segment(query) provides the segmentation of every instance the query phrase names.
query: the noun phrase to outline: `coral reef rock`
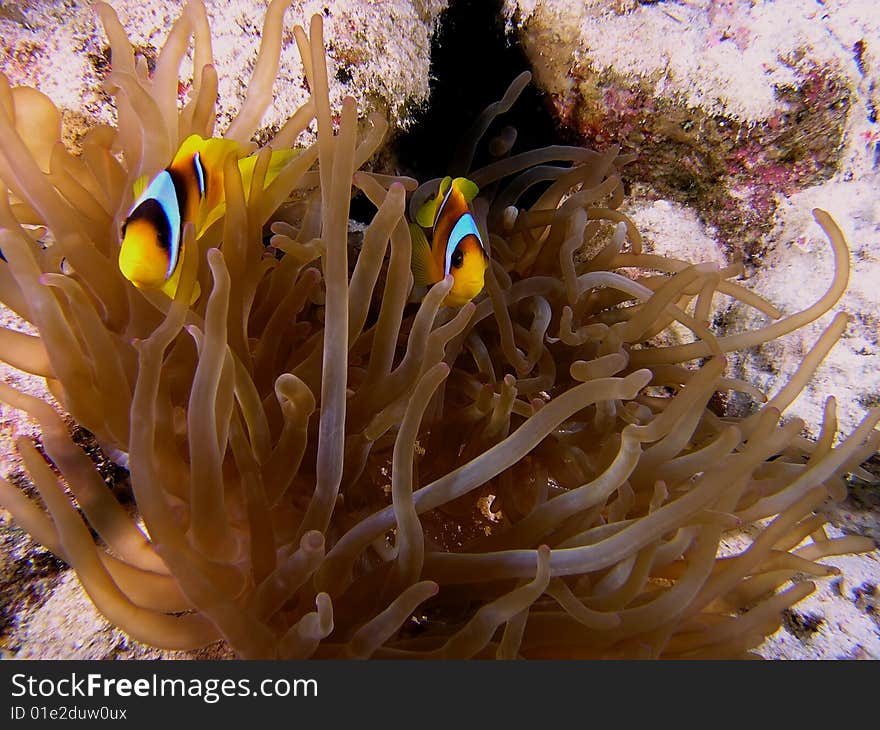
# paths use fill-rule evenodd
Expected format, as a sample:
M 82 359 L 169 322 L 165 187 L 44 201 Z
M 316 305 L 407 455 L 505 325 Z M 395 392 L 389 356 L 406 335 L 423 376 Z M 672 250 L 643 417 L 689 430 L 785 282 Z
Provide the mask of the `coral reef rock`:
M 880 309 L 880 291 L 872 283 L 880 280 L 880 209 L 876 201 L 880 130 L 877 120 L 880 22 L 870 0 L 845 0 L 832 4 L 803 0 L 748 3 L 702 0 L 648 3 L 644 2 L 505 0 L 504 12 L 534 66 L 535 76 L 564 127 L 583 142 L 601 147 L 616 144 L 639 157 L 626 171 L 635 191 L 627 212 L 650 213 L 651 227 L 646 236 L 661 254 L 686 256 L 696 246 L 681 205 L 705 221 L 710 239 L 703 259 L 716 261 L 719 248 L 731 260 L 744 259 L 747 272 L 757 277 L 748 284 L 788 314 L 821 295 L 830 266 L 809 210 L 819 204 L 839 221 L 853 248 L 850 289 L 838 307 L 853 314 L 845 339 L 831 352 L 813 384 L 788 413 L 805 418 L 813 433 L 822 417 L 822 393 L 838 393 L 844 434 L 850 431 L 880 394 L 876 312 Z M 739 375 L 771 392 L 785 382 L 829 318 L 737 360 Z M 742 330 L 744 322 L 734 310 L 726 323 L 732 331 Z
M 259 140 L 267 139 L 309 96 L 292 32 L 293 24 L 318 12 L 324 15 L 331 65 L 331 98 L 337 107 L 344 95 L 354 96 L 364 114 L 377 111 L 390 118 L 392 128 L 407 126 L 411 113 L 427 100 L 431 36 L 446 0 L 397 0 L 382 4 L 353 1 L 328 3 L 310 0 L 288 7 L 282 25 L 281 69 L 274 91 L 276 100 L 264 118 Z M 64 112 L 66 142 L 73 142 L 96 122 L 109 122 L 116 114 L 100 83 L 112 67 L 108 41 L 89 3 L 84 0 L 47 0 L 16 4 L 15 11 L 0 12 L 0 66 L 12 85 L 32 85 L 47 94 Z M 213 53 L 220 81 L 217 127 L 224 130 L 245 99 L 259 43 L 266 2 L 230 3 L 206 0 L 207 13 L 213 35 Z M 113 0 L 109 1 L 151 70 L 180 7 L 162 0 Z M 192 55 L 190 50 L 181 67 L 181 78 L 191 77 Z M 185 99 L 190 85 L 182 82 L 178 90 Z

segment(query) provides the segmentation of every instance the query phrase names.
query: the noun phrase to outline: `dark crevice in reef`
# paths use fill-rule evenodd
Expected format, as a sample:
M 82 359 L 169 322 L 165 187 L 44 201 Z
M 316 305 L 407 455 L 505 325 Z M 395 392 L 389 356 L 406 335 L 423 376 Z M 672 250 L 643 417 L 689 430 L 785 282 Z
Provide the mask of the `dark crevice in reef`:
M 825 620 L 821 615 L 812 612 L 806 613 L 800 613 L 791 609 L 786 609 L 783 613 L 783 625 L 787 632 L 794 636 L 802 642 L 807 643 L 820 629 Z
M 82 426 L 73 424 L 71 434 L 72 441 L 83 450 L 93 463 L 98 474 L 120 503 L 124 505 L 133 504 L 134 498 L 130 483 L 128 470 L 116 462 L 104 452 L 93 434 Z
M 531 66 L 516 38 L 506 33 L 501 0 L 452 0 L 442 15 L 432 40 L 430 75 L 430 95 L 427 107 L 415 115 L 416 123 L 392 142 L 392 155 L 399 173 L 412 176 L 422 181 L 447 175 L 457 147 L 474 121 L 489 104 L 500 99 L 513 79 Z M 531 83 L 511 109 L 492 124 L 486 139 L 507 125 L 515 127 L 518 133 L 513 153 L 561 142 L 560 132 L 543 94 Z M 485 144 L 480 144 L 473 165 L 474 169 L 489 161 Z M 361 203 L 353 204 L 353 218 L 362 219 Z M 372 215 L 373 208 L 364 202 L 367 211 Z

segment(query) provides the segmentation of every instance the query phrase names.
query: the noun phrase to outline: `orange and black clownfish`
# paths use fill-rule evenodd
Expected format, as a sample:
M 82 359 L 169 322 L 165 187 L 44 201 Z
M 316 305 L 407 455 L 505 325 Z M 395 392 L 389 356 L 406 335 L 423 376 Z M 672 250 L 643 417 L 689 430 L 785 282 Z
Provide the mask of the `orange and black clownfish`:
M 447 176 L 442 182 L 435 198 L 422 206 L 416 216 L 416 222 L 410 225 L 412 240 L 412 268 L 415 285 L 422 286 L 438 283 L 451 274 L 454 280 L 452 287 L 443 304 L 447 306 L 462 306 L 473 299 L 483 288 L 488 259 L 470 204 L 479 192 L 478 187 L 471 181 L 461 177 L 453 179 Z M 424 229 L 429 229 L 431 236 L 430 245 Z
M 149 183 L 143 177 L 135 183 L 135 201 L 122 227 L 122 240 L 119 255 L 119 267 L 124 276 L 138 288 L 160 290 L 170 297 L 174 297 L 178 286 L 183 255 L 182 231 L 185 223 L 194 222 L 196 238 L 225 213 L 223 166 L 228 155 L 237 156 L 245 194 L 249 192 L 257 155 L 244 156 L 247 150 L 235 141 L 217 138 L 206 139 L 192 134 L 182 144 L 168 168 L 157 174 Z M 280 150 L 272 153 L 264 185 L 268 186 L 277 176 L 282 168 L 299 150 Z M 197 281 L 193 301 L 199 296 L 199 286 Z

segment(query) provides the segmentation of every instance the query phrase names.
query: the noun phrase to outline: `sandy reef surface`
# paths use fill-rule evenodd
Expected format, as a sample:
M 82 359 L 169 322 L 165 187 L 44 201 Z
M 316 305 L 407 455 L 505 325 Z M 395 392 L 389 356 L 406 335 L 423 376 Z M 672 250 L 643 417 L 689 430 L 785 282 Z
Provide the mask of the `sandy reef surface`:
M 818 299 L 829 282 L 831 263 L 828 245 L 809 213 L 815 205 L 828 210 L 844 230 L 852 250 L 850 289 L 837 308 L 853 315 L 844 340 L 835 347 L 803 395 L 788 409 L 816 433 L 826 395 L 837 395 L 842 431 L 850 432 L 869 407 L 880 404 L 880 209 L 878 169 L 880 134 L 875 108 L 880 101 L 880 20 L 875 0 L 691 0 L 648 2 L 633 0 L 503 0 L 509 32 L 520 41 L 555 112 L 570 133 L 599 148 L 615 143 L 640 154 L 631 169 L 633 194 L 626 206 L 653 250 L 683 258 L 721 263 L 744 258 L 750 286 L 790 314 Z M 389 114 L 393 127 L 405 127 L 428 93 L 430 37 L 446 0 L 295 2 L 285 15 L 284 47 L 275 103 L 263 122 L 268 135 L 307 97 L 291 28 L 314 12 L 323 12 L 330 51 L 333 100 L 351 93 L 364 109 Z M 72 573 L 15 527 L 0 509 L 0 656 L 31 658 L 183 658 L 191 655 L 162 652 L 137 645 L 96 614 Z M 0 2 L 0 68 L 14 85 L 31 84 L 48 94 L 64 111 L 66 140 L 73 145 L 87 126 L 112 119 L 112 105 L 100 85 L 108 70 L 107 42 L 83 0 L 34 0 L 17 3 Z M 880 550 L 869 554 L 826 559 L 841 570 L 840 577 L 818 580 L 818 590 L 786 616 L 784 626 L 759 649 L 766 658 L 880 658 L 880 616 L 877 605 Z M 220 83 L 220 130 L 243 101 L 257 49 L 265 2 L 231 4 L 206 0 Z M 832 315 L 807 328 L 733 360 L 731 369 L 771 394 L 783 385 Z M 149 61 L 161 44 L 180 5 L 159 0 L 110 0 L 122 22 Z M 879 539 L 880 495 L 861 485 L 844 505 L 831 508 L 832 534 L 857 533 Z M 33 424 L 0 403 L 0 473 L 13 480 L 22 478 L 13 439 L 36 434 Z M 32 394 L 48 397 L 43 382 L 0 365 L 2 379 Z M 736 308 L 723 320 L 732 331 L 764 321 Z M 222 645 L 200 651 L 199 657 L 225 656 Z M 0 314 L 3 326 L 20 326 L 5 309 Z

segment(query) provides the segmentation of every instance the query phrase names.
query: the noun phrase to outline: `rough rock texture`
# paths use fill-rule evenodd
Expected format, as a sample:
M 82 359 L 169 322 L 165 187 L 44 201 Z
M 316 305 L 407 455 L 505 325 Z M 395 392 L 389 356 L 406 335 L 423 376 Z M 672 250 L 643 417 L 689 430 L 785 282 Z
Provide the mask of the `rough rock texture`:
M 561 124 L 575 140 L 601 148 L 615 143 L 639 156 L 627 171 L 633 194 L 624 208 L 644 233 L 648 249 L 687 259 L 726 262 L 744 259 L 750 287 L 771 300 L 787 315 L 809 306 L 825 292 L 833 269 L 829 245 L 809 212 L 814 206 L 828 210 L 846 234 L 852 251 L 850 289 L 836 308 L 853 315 L 846 333 L 787 414 L 805 419 L 809 433 L 817 433 L 826 396 L 836 395 L 841 431 L 849 434 L 870 407 L 880 404 L 880 348 L 878 342 L 880 299 L 880 204 L 877 199 L 880 134 L 876 113 L 880 91 L 880 21 L 873 0 L 774 0 L 692 0 L 648 2 L 633 0 L 504 0 L 509 29 L 519 38 Z M 880 658 L 874 593 L 880 578 L 880 551 L 868 555 L 828 560 L 844 571 L 839 581 L 819 581 L 819 591 L 797 607 L 781 630 L 760 649 L 764 656 L 776 658 Z M 771 394 L 784 384 L 832 317 L 830 313 L 812 325 L 768 345 L 731 358 L 731 371 Z M 829 507 L 829 518 L 842 530 L 879 539 L 880 491 L 855 479 L 846 503 Z M 735 306 L 717 323 L 733 332 L 767 323 L 764 316 Z
M 446 0 L 395 0 L 385 3 L 296 0 L 285 13 L 279 76 L 275 86 L 275 102 L 265 115 L 259 138 L 267 138 L 309 97 L 292 29 L 295 24 L 306 24 L 313 13 L 323 13 L 325 37 L 330 54 L 331 103 L 338 107 L 343 96 L 354 95 L 363 114 L 378 111 L 389 117 L 393 128 L 407 125 L 410 113 L 427 99 L 431 36 L 440 12 L 447 6 Z M 84 0 L 32 0 L 9 4 L 8 12 L 0 12 L 0 67 L 13 86 L 26 84 L 41 89 L 64 111 L 66 139 L 71 142 L 97 121 L 110 121 L 116 113 L 101 84 L 111 65 L 108 41 L 88 2 Z M 205 0 L 212 35 L 214 60 L 219 76 L 218 130 L 224 130 L 243 102 L 256 59 L 267 2 L 230 3 L 219 0 Z M 171 26 L 184 4 L 152 0 L 110 0 L 131 40 L 149 64 L 153 64 Z M 181 78 L 192 76 L 191 52 L 182 65 Z M 179 89 L 183 99 L 190 88 L 185 82 Z
M 851 430 L 880 392 L 880 361 L 876 351 L 880 241 L 880 210 L 876 201 L 880 131 L 875 114 L 880 88 L 880 23 L 871 0 L 744 2 L 693 0 L 678 2 L 505 0 L 505 12 L 534 65 L 536 81 L 544 88 L 562 123 L 583 142 L 601 147 L 616 143 L 640 156 L 626 171 L 635 193 L 628 210 L 654 209 L 656 249 L 672 253 L 694 253 L 688 213 L 682 223 L 680 208 L 667 206 L 665 218 L 653 204 L 657 200 L 675 202 L 694 212 L 708 227 L 711 251 L 724 250 L 730 260 L 743 258 L 754 279 L 750 284 L 789 314 L 818 299 L 827 284 L 832 265 L 828 245 L 809 213 L 815 205 L 827 209 L 846 233 L 853 253 L 850 290 L 839 306 L 854 316 L 846 340 L 837 346 L 808 392 L 792 408 L 790 414 L 804 417 L 815 432 L 825 395 L 837 394 L 843 431 Z M 741 361 L 737 366 L 771 392 L 783 382 L 821 330 L 818 324 Z M 733 315 L 731 327 L 743 326 Z
M 863 119 L 873 114 L 876 92 L 861 76 L 874 60 L 865 38 L 871 37 L 871 20 L 862 21 L 863 28 L 853 28 L 853 16 L 835 4 L 834 12 L 811 0 L 751 3 L 701 0 L 686 3 L 552 2 L 506 0 L 507 12 L 534 64 L 537 82 L 547 91 L 562 121 L 586 141 L 604 145 L 617 143 L 640 154 L 631 174 L 661 196 L 696 206 L 710 217 L 729 246 L 750 256 L 760 252 L 757 238 L 771 229 L 776 194 L 792 192 L 833 175 L 841 158 L 852 105 L 861 106 Z M 844 44 L 860 50 L 858 65 L 855 50 L 843 51 Z M 853 132 L 867 131 L 864 119 Z

